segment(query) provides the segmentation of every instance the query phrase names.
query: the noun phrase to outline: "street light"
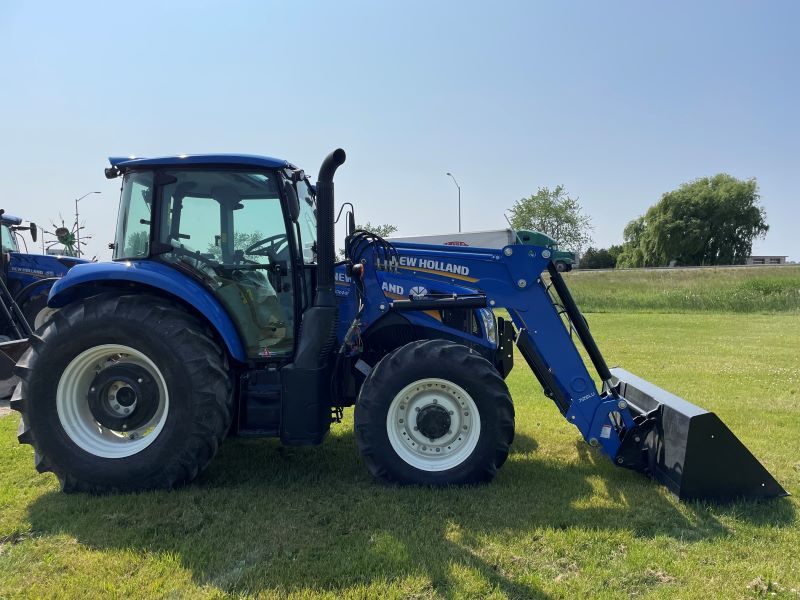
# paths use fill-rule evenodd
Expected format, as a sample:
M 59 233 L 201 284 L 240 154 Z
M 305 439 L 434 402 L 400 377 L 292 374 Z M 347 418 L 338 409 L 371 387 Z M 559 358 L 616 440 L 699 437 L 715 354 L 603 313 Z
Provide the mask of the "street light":
M 447 172 L 446 175 L 452 178 L 455 184 L 458 189 L 458 228 L 459 234 L 461 231 L 461 190 L 460 186 L 454 176 L 449 172 Z
M 75 200 L 76 238 L 76 251 L 77 257 L 81 258 L 80 235 L 80 228 L 81 228 L 79 220 L 78 202 L 89 195 L 94 194 L 100 194 L 100 191 L 95 191 L 93 192 L 89 192 L 80 197 Z

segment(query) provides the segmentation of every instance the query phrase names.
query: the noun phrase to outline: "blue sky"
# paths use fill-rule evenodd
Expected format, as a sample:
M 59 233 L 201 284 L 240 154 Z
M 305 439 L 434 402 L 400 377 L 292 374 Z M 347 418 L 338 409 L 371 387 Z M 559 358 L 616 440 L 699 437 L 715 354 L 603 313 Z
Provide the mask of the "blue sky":
M 0 179 L 5 210 L 44 223 L 73 211 L 72 200 L 88 191 L 102 191 L 81 201 L 92 253 L 107 259 L 117 208 L 119 182 L 103 179 L 108 155 L 243 152 L 285 157 L 315 175 L 323 155 L 338 145 L 348 150 L 348 161 L 337 177 L 337 200 L 354 202 L 359 221 L 395 223 L 405 235 L 456 231 L 456 189 L 445 173 L 451 170 L 461 183 L 464 231 L 504 227 L 503 210 L 541 186 L 565 185 L 593 219 L 596 245 L 620 242 L 624 225 L 682 182 L 724 171 L 741 178 L 757 177 L 771 230 L 753 251 L 800 259 L 800 210 L 796 180 L 800 170 L 800 35 L 800 3 L 794 2 L 392 2 L 247 2 L 25 3 L 6 0 L 0 4 Z

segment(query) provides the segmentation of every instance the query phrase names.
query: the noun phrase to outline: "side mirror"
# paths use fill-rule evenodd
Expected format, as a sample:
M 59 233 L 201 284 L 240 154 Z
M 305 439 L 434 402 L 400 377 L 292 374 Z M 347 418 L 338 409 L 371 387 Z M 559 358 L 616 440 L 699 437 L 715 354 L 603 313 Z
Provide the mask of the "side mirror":
M 347 235 L 350 236 L 355 232 L 356 228 L 354 212 L 351 211 L 347 213 Z
M 38 233 L 38 229 L 35 223 L 31 222 L 30 221 L 29 227 L 30 231 L 30 235 L 33 242 L 36 242 L 37 240 Z
M 284 180 L 283 189 L 285 195 L 287 199 L 289 215 L 293 222 L 297 222 L 300 215 L 300 203 L 294 186 L 289 180 Z

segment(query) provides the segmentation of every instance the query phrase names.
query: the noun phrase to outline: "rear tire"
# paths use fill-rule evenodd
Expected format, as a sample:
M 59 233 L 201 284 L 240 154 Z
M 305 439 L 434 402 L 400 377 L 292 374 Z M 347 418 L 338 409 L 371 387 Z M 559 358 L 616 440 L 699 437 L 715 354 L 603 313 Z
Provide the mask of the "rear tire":
M 386 482 L 405 484 L 442 485 L 480 483 L 491 480 L 506 459 L 514 436 L 514 409 L 506 384 L 491 363 L 466 346 L 443 340 L 428 340 L 410 343 L 387 354 L 374 368 L 363 384 L 355 409 L 355 428 L 357 445 L 371 473 Z
M 11 408 L 22 412 L 18 440 L 34 446 L 36 467 L 39 472 L 52 471 L 59 478 L 63 490 L 98 493 L 170 488 L 192 480 L 211 461 L 231 423 L 232 404 L 231 381 L 225 354 L 201 322 L 174 303 L 153 296 L 105 294 L 74 303 L 56 312 L 38 333 L 14 370 L 21 380 L 11 400 Z
M 559 272 L 565 272 L 569 270 L 569 266 L 565 262 L 561 261 L 557 261 L 555 264 L 556 270 Z

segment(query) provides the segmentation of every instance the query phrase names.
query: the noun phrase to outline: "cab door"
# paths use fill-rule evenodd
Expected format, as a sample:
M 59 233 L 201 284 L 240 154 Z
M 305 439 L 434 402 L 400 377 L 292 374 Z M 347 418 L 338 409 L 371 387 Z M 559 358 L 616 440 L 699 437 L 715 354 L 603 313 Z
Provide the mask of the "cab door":
M 160 189 L 161 218 L 158 236 L 164 250 L 162 257 L 204 281 L 213 291 L 237 325 L 249 358 L 273 358 L 290 357 L 294 351 L 296 332 L 296 243 L 294 228 L 290 227 L 281 192 L 283 179 L 278 171 L 254 172 L 227 170 L 186 170 L 165 171 L 161 179 L 169 182 Z

